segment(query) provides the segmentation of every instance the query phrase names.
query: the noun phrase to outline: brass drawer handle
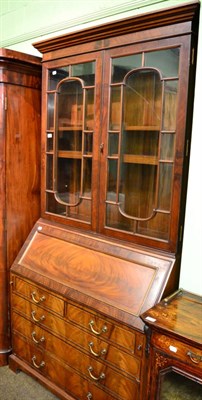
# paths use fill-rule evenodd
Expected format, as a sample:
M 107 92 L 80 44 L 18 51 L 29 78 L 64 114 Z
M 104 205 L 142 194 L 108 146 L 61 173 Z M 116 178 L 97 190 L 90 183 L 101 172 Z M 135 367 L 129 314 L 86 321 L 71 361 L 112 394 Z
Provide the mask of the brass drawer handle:
M 101 376 L 96 377 L 92 374 L 93 368 L 92 366 L 89 366 L 88 369 L 89 374 L 92 379 L 96 381 L 98 381 L 102 379 L 105 379 L 105 374 L 103 372 L 99 375 Z
M 202 361 L 202 356 L 196 354 L 190 351 L 188 351 L 187 354 L 193 363 L 198 364 Z
M 31 334 L 33 341 L 37 344 L 39 344 L 41 342 L 45 341 L 45 339 L 43 335 L 38 341 L 36 338 L 36 333 L 34 330 Z
M 106 333 L 107 331 L 107 327 L 105 324 L 102 328 L 100 332 L 99 330 L 99 332 L 94 329 L 93 326 L 95 324 L 94 320 L 91 320 L 89 323 L 90 328 L 93 333 L 97 335 L 101 335 L 102 333 Z
M 36 365 L 35 359 L 36 361 L 36 357 L 35 354 L 32 358 L 32 362 L 35 368 L 36 367 L 38 369 L 43 368 L 45 366 L 45 362 L 44 361 L 40 361 L 42 362 L 38 365 L 37 363 Z
M 43 296 L 38 299 L 35 298 L 36 292 L 34 291 L 32 292 L 31 293 L 31 297 L 33 301 L 37 304 L 41 303 L 41 302 L 45 301 L 45 296 Z
M 88 392 L 87 397 L 86 395 L 87 399 L 88 400 L 94 399 L 93 398 L 93 397 L 92 393 Z
M 43 315 L 38 319 L 35 317 L 36 311 L 32 311 L 31 313 L 32 319 L 36 322 L 40 322 L 44 320 L 45 318 L 45 316 Z
M 96 353 L 93 349 L 94 344 L 93 342 L 89 342 L 88 344 L 90 349 L 91 354 L 92 354 L 97 357 L 100 357 L 106 354 L 107 352 L 107 350 L 105 349 L 103 349 L 99 352 L 101 353 Z

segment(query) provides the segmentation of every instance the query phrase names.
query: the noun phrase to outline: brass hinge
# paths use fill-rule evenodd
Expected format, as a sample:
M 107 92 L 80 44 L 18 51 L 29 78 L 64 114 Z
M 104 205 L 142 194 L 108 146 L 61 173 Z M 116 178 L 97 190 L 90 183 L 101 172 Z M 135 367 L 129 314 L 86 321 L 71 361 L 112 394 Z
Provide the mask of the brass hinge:
M 190 144 L 189 139 L 187 139 L 186 143 L 186 147 L 185 156 L 188 157 L 189 153 L 189 142 Z
M 7 96 L 5 96 L 4 101 L 4 110 L 7 110 L 8 102 Z
M 179 241 L 182 242 L 183 226 L 181 224 L 180 228 L 179 237 Z
M 195 49 L 193 46 L 192 50 L 191 63 L 193 65 L 194 65 L 195 57 Z

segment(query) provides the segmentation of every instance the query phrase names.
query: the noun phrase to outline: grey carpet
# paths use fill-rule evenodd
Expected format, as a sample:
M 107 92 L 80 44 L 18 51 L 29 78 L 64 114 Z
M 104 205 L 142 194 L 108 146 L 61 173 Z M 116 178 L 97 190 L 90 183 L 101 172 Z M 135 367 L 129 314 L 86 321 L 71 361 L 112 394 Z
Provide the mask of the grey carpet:
M 8 366 L 0 367 L 0 400 L 56 400 L 60 400 L 55 396 L 35 380 L 26 374 L 22 372 L 22 371 L 16 374 L 11 370 L 10 370 Z

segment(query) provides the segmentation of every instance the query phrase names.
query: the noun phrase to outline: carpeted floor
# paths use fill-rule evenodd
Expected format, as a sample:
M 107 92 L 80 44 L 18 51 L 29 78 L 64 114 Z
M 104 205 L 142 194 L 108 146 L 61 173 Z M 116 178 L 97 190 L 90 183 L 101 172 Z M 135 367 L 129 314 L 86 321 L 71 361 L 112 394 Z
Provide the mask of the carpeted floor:
M 0 400 L 60 400 L 41 385 L 35 380 L 26 374 L 20 372 L 16 374 L 6 366 L 4 367 L 0 367 Z

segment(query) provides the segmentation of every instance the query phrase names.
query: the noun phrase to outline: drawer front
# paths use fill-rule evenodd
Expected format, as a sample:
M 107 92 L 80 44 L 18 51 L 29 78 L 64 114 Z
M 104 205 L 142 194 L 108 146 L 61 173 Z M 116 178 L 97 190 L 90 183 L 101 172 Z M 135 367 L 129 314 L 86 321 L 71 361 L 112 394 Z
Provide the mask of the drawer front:
M 70 325 L 66 331 L 69 335 L 71 340 L 76 337 L 78 341 L 69 341 L 69 343 L 65 343 L 58 338 L 36 324 L 26 319 L 15 312 L 12 313 L 12 330 L 25 336 L 34 343 L 47 350 L 71 365 L 71 362 L 75 365 L 74 359 L 72 361 L 70 355 L 74 346 L 80 344 L 79 349 L 86 352 L 86 354 L 96 360 L 104 361 L 107 364 L 114 366 L 120 370 L 122 375 L 131 375 L 132 378 L 140 379 L 141 365 L 140 360 L 123 352 L 116 348 L 104 342 L 99 343 L 99 340 L 92 342 L 92 337 L 87 334 L 76 327 L 77 333 L 72 335 L 70 331 L 74 331 L 75 327 Z M 80 367 L 80 353 L 79 353 L 77 369 Z M 62 342 L 62 347 L 60 350 L 60 345 Z M 62 325 L 66 325 L 64 321 Z M 78 343 L 79 339 L 80 339 L 80 343 Z
M 78 374 L 76 374 L 74 370 L 63 364 L 58 360 L 52 357 L 47 353 L 42 352 L 34 346 L 30 345 L 26 340 L 24 340 L 21 336 L 13 334 L 13 343 L 16 355 L 21 359 L 29 364 L 32 368 L 36 370 L 58 386 L 59 387 L 71 395 L 81 400 L 116 400 L 116 398 L 101 389 Z
M 168 355 L 175 358 L 179 359 L 180 361 L 190 365 L 202 371 L 202 350 L 200 350 L 187 344 L 181 342 L 173 338 L 164 335 L 160 335 L 155 333 L 152 338 L 152 342 L 155 347 L 162 350 Z
M 13 333 L 13 348 L 16 355 L 29 363 L 34 368 L 41 371 L 40 372 L 44 375 L 60 386 L 61 388 L 65 389 L 72 387 L 72 382 L 70 379 L 70 387 L 65 382 L 65 371 L 73 371 L 72 366 L 76 371 L 76 373 L 80 373 L 83 379 L 89 380 L 93 385 L 95 383 L 104 394 L 107 390 L 113 396 L 114 391 L 114 397 L 118 396 L 118 398 L 125 400 L 133 400 L 137 398 L 139 385 L 134 381 L 125 378 L 110 368 L 92 359 L 76 349 L 71 348 L 68 352 L 68 346 L 58 340 L 55 345 L 58 347 L 59 356 L 61 360 L 61 354 L 63 351 L 63 362 L 65 356 L 70 364 L 60 362 L 57 357 L 48 352 L 43 350 L 34 344 L 31 344 L 27 339 Z M 62 378 L 60 382 L 60 371 L 57 372 L 57 364 L 65 365 L 62 369 Z
M 140 357 L 142 354 L 144 347 L 144 335 L 140 333 L 133 331 L 127 330 L 119 326 L 114 324 L 108 320 L 105 320 L 98 315 L 99 314 L 94 314 L 84 310 L 74 305 L 69 303 L 66 308 L 66 316 L 68 320 L 77 324 L 88 331 L 92 334 L 103 339 L 106 339 L 117 344 L 122 347 L 131 354 L 136 354 Z
M 23 296 L 33 302 L 33 303 L 50 310 L 62 316 L 64 316 L 64 303 L 63 299 L 51 294 L 47 291 L 42 288 L 35 285 L 30 284 L 23 280 L 15 276 L 13 282 L 13 292 L 15 292 Z

